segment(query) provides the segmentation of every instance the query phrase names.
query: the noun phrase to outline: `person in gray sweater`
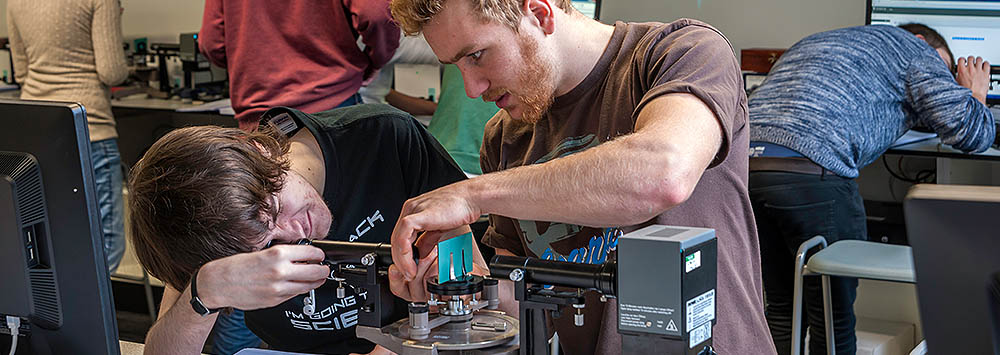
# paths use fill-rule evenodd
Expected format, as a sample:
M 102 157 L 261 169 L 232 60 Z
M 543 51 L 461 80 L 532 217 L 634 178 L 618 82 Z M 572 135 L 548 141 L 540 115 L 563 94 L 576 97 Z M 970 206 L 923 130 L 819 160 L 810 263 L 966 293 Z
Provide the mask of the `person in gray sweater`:
M 7 23 L 16 82 L 21 84 L 21 99 L 76 102 L 83 104 L 86 112 L 91 143 L 91 160 L 93 165 L 108 269 L 113 272 L 118 267 L 125 250 L 124 226 L 123 175 L 117 143 L 117 134 L 110 104 L 110 87 L 125 80 L 128 72 L 122 45 L 121 22 L 122 9 L 119 0 L 9 0 L 7 4 Z
M 995 120 L 985 104 L 990 64 L 979 57 L 960 58 L 952 75 L 953 59 L 946 42 L 934 29 L 916 23 L 898 27 L 882 25 L 846 28 L 815 34 L 802 39 L 782 55 L 762 85 L 749 96 L 751 153 L 749 191 L 759 232 L 767 321 L 779 354 L 790 354 L 794 256 L 800 243 L 820 234 L 830 242 L 847 239 L 867 239 L 866 216 L 856 182 L 859 169 L 879 158 L 906 130 L 918 125 L 928 127 L 939 135 L 941 141 L 965 152 L 982 152 L 995 143 Z M 854 304 L 857 279 L 836 277 L 831 279 L 836 353 L 853 355 L 856 351 Z M 806 317 L 811 339 L 809 351 L 813 354 L 826 354 L 820 280 L 809 280 L 805 284 Z

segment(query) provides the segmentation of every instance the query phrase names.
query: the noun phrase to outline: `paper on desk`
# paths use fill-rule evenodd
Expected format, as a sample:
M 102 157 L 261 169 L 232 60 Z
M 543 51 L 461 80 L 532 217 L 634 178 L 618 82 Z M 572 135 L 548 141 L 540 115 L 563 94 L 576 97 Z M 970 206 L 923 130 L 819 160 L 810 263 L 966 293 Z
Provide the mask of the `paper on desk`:
M 902 136 L 895 141 L 889 148 L 895 148 L 904 145 L 935 138 L 938 135 L 935 133 L 930 133 L 920 132 L 909 130 Z
M 178 112 L 220 112 L 225 109 L 232 110 L 231 103 L 231 99 L 221 99 L 220 100 L 212 101 L 198 106 L 179 108 L 175 110 Z

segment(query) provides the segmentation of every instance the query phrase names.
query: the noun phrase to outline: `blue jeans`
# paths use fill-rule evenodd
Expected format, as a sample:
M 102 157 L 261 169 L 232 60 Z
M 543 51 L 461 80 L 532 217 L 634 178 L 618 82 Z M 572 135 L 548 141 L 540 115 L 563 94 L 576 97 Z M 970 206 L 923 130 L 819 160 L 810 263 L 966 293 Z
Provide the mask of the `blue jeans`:
M 262 340 L 250 331 L 245 324 L 245 316 L 243 311 L 234 308 L 232 314 L 220 314 L 212 330 L 214 335 L 213 342 L 213 352 L 216 354 L 228 355 L 233 354 L 244 348 L 261 346 Z M 334 108 L 346 107 L 362 103 L 360 94 L 356 93 Z
M 816 235 L 823 235 L 829 243 L 849 239 L 867 239 L 866 215 L 856 182 L 852 179 L 831 175 L 817 175 L 769 171 L 759 171 L 749 173 L 749 193 L 757 225 L 761 252 L 762 276 L 766 301 L 766 318 L 779 355 L 791 353 L 791 338 L 794 273 L 794 257 L 800 244 Z M 856 354 L 855 317 L 853 309 L 858 283 L 857 278 L 831 277 L 831 289 L 834 333 L 837 355 Z M 807 326 L 810 337 L 809 352 L 815 355 L 826 354 L 825 324 L 823 318 L 822 291 L 819 278 L 813 277 L 805 280 L 803 330 Z M 799 335 L 804 338 L 806 331 Z
M 118 267 L 124 254 L 125 248 L 124 223 L 124 202 L 122 193 L 123 183 L 123 174 L 121 166 L 121 160 L 116 139 L 108 139 L 99 141 L 91 142 L 91 160 L 93 167 L 99 211 L 104 242 L 104 250 L 109 273 L 114 272 Z
M 233 308 L 233 312 L 229 314 L 220 313 L 213 327 L 213 354 L 226 355 L 231 355 L 245 348 L 258 347 L 262 344 L 262 340 L 249 330 L 244 321 L 245 317 L 244 312 Z

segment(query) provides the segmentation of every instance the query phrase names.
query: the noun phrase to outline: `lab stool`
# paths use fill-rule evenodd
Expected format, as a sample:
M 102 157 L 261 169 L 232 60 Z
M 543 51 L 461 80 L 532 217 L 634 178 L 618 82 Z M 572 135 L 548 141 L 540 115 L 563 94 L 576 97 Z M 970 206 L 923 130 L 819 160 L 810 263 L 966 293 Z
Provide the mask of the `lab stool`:
M 822 280 L 823 300 L 827 353 L 831 355 L 835 354 L 835 341 L 833 332 L 832 305 L 830 293 L 830 276 L 837 276 L 898 282 L 915 283 L 912 252 L 909 246 L 894 245 L 858 240 L 841 240 L 828 246 L 824 236 L 815 236 L 800 245 L 795 258 L 795 272 L 793 302 L 792 333 L 792 355 L 801 355 L 801 328 L 804 281 L 805 276 L 821 276 Z M 816 253 L 806 261 L 806 253 L 815 246 L 821 246 L 821 250 Z

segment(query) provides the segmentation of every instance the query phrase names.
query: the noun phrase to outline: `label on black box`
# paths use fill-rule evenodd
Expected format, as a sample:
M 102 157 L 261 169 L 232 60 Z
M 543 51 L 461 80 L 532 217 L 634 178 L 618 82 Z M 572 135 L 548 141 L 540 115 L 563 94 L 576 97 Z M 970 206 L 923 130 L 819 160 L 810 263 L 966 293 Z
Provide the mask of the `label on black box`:
M 674 313 L 674 309 L 650 306 L 627 304 L 620 304 L 619 315 L 620 326 L 637 328 L 635 330 L 649 330 L 658 333 L 667 332 L 676 334 L 673 335 L 680 335 L 680 331 L 671 318 Z
M 711 338 L 711 322 L 705 322 L 705 323 L 692 330 L 689 334 L 689 348 L 693 348 L 699 344 Z
M 686 302 L 686 331 L 690 333 L 696 325 L 701 325 L 702 323 L 709 322 L 715 319 L 715 288 L 709 291 L 691 299 Z

